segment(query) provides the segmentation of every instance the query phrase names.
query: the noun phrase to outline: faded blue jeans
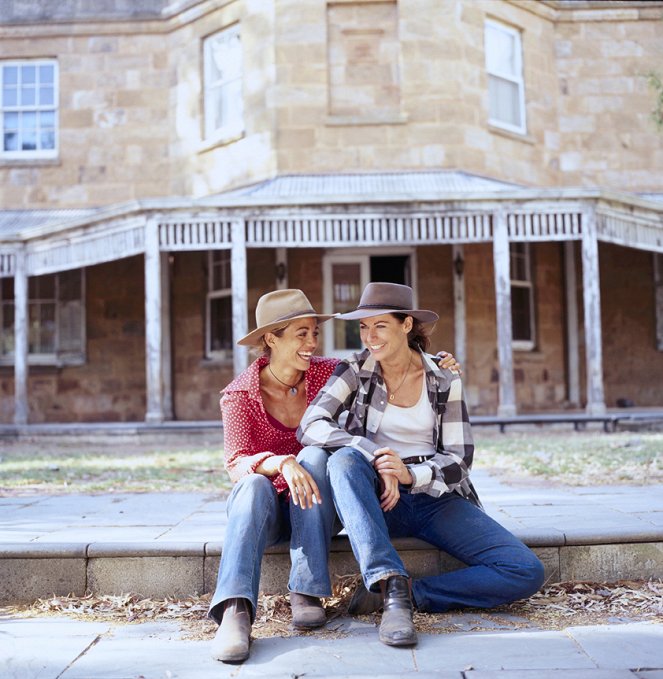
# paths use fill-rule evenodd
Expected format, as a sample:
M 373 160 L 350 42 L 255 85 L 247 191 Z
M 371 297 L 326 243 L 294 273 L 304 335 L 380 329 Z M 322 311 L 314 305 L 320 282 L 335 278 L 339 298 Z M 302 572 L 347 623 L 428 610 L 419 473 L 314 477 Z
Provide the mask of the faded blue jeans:
M 328 557 L 332 531 L 339 531 L 326 470 L 329 453 L 319 448 L 307 447 L 298 454 L 297 460 L 314 478 L 322 496 L 322 504 L 304 510 L 285 500 L 283 493 L 279 496 L 269 478 L 259 474 L 249 474 L 235 484 L 227 503 L 228 522 L 216 587 L 209 609 L 208 616 L 220 624 L 222 617 L 221 603 L 230 598 L 246 598 L 252 603 L 252 620 L 256 611 L 263 553 L 267 547 L 290 539 L 291 570 L 288 585 L 289 591 L 320 597 L 331 596 L 331 585 L 328 567 Z
M 417 537 L 457 558 L 468 566 L 454 571 L 413 580 L 412 587 L 414 602 L 419 611 L 442 612 L 453 608 L 474 607 L 490 608 L 530 596 L 542 586 L 544 577 L 542 564 L 528 547 L 468 500 L 453 492 L 436 497 L 421 493 L 410 494 L 404 487 L 396 507 L 387 513 L 382 511 L 376 490 L 378 481 L 377 474 L 372 466 L 359 451 L 346 447 L 333 452 L 327 464 L 336 510 L 346 529 L 366 587 L 376 592 L 379 581 L 392 575 L 409 575 L 390 540 L 396 537 Z

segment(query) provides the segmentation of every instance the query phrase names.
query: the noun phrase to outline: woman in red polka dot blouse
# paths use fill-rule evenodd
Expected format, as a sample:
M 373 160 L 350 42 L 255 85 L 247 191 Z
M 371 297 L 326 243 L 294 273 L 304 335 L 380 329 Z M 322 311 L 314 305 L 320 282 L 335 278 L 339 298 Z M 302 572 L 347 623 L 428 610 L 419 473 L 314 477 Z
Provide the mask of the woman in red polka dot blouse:
M 240 340 L 237 344 L 262 347 L 263 354 L 223 390 L 221 405 L 224 428 L 225 467 L 235 484 L 227 503 L 228 523 L 216 587 L 208 615 L 220 625 L 212 645 L 212 657 L 225 662 L 240 662 L 248 658 L 251 625 L 256 611 L 262 557 L 266 547 L 290 539 L 291 566 L 288 585 L 294 627 L 309 629 L 325 625 L 325 612 L 320 599 L 332 593 L 327 561 L 331 536 L 341 528 L 336 516 L 326 472 L 328 454 L 317 448 L 302 448 L 296 437 L 296 430 L 307 407 L 331 375 L 339 360 L 313 356 L 318 344 L 318 325 L 333 317 L 317 313 L 301 290 L 290 289 L 271 292 L 261 296 L 256 309 L 256 329 Z M 445 366 L 456 365 L 453 356 L 447 356 Z

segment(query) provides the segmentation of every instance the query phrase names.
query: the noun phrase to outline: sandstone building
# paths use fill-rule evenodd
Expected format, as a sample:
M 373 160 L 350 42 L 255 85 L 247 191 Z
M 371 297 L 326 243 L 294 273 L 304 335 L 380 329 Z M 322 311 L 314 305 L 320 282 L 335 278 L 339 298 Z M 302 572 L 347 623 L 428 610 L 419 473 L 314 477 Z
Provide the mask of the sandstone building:
M 349 308 L 370 279 L 411 283 L 421 305 L 441 313 L 432 342 L 462 359 L 470 413 L 483 414 L 582 409 L 594 414 L 628 401 L 640 406 L 663 406 L 663 132 L 656 125 L 657 91 L 650 76 L 663 73 L 663 1 L 549 0 L 145 0 L 109 2 L 37 0 L 0 5 L 0 423 L 202 420 L 217 419 L 219 391 L 251 358 L 232 341 L 251 327 L 257 296 L 274 287 L 301 287 L 325 313 Z M 353 327 L 331 322 L 324 326 L 323 353 L 343 356 L 357 345 Z

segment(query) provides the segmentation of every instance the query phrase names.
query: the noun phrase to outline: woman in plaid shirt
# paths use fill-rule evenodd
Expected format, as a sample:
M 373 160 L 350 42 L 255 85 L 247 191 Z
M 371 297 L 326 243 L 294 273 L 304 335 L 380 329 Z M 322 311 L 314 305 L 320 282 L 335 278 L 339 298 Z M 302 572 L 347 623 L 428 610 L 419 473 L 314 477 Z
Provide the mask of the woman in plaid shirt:
M 436 313 L 413 308 L 412 288 L 390 283 L 370 283 L 363 292 L 358 309 L 338 317 L 347 320 L 360 319 L 360 332 L 365 351 L 341 362 L 307 410 L 297 432 L 302 445 L 324 448 L 333 452 L 327 465 L 335 507 L 346 529 L 365 584 L 351 604 L 351 612 L 367 612 L 383 607 L 379 637 L 387 645 L 412 646 L 418 641 L 412 618 L 413 605 L 423 611 L 439 612 L 461 607 L 492 607 L 532 595 L 543 583 L 543 565 L 528 547 L 484 513 L 469 477 L 474 449 L 468 414 L 458 374 L 442 368 L 425 352 L 429 343 L 422 324 L 438 320 Z M 392 537 L 416 537 L 429 542 L 467 564 L 466 568 L 412 581 L 391 542 Z M 346 419 L 344 425 L 338 424 L 342 414 Z

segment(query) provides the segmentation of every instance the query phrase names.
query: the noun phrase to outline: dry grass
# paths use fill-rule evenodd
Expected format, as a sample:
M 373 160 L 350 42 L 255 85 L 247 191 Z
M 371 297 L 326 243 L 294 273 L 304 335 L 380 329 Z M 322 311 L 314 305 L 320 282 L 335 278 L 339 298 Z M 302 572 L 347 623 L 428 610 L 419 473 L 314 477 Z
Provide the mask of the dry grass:
M 529 599 L 488 611 L 475 609 L 466 611 L 435 614 L 415 612 L 415 620 L 419 633 L 445 634 L 463 631 L 484 631 L 528 629 L 562 630 L 570 626 L 611 624 L 621 622 L 645 621 L 663 623 L 663 581 L 624 581 L 613 583 L 573 582 L 558 583 L 547 586 Z M 37 600 L 32 606 L 0 609 L 5 614 L 22 617 L 67 616 L 88 621 L 101 621 L 117 624 L 139 623 L 158 620 L 178 622 L 187 638 L 211 639 L 217 626 L 206 617 L 210 595 L 177 600 L 173 599 L 153 600 L 130 595 L 116 596 L 89 595 L 84 597 L 55 597 Z M 359 576 L 352 575 L 337 579 L 333 596 L 325 601 L 328 617 L 326 628 L 306 633 L 292 628 L 288 597 L 281 595 L 262 595 L 253 629 L 254 638 L 315 635 L 327 638 L 345 635 L 340 618 L 347 616 L 347 608 L 352 594 L 359 581 Z M 379 614 L 358 617 L 362 622 L 379 623 Z

